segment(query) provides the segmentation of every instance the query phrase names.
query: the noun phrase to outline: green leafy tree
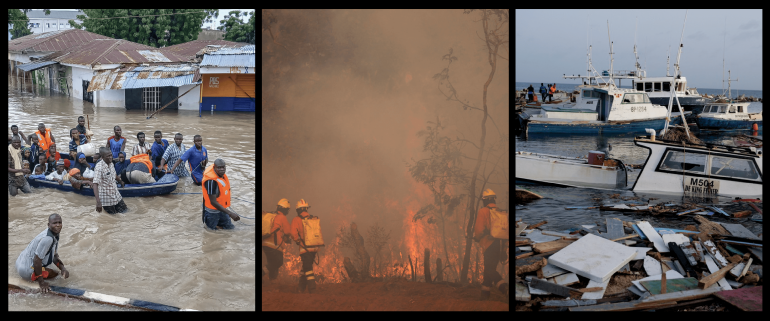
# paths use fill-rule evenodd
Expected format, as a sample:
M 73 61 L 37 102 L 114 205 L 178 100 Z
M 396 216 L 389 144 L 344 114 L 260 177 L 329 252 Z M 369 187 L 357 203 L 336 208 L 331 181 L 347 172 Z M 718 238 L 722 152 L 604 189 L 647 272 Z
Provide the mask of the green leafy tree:
M 242 14 L 240 10 L 234 10 L 225 15 L 223 20 L 220 21 L 220 26 L 216 28 L 219 30 L 225 31 L 225 40 L 237 42 L 246 42 L 251 44 L 255 44 L 255 20 L 254 11 Z M 246 17 L 251 16 L 248 22 L 244 23 L 241 19 L 241 17 L 247 18 Z
M 13 28 L 10 31 L 12 38 L 10 39 L 16 39 L 28 35 L 33 34 L 29 27 L 29 20 L 26 13 L 33 9 L 8 9 L 8 19 L 9 23 L 13 24 Z M 43 9 L 46 15 L 50 15 L 50 9 Z
M 117 39 L 123 39 L 158 48 L 196 40 L 204 22 L 212 22 L 213 17 L 218 16 L 218 9 L 81 9 L 88 17 L 80 14 L 77 18 L 84 21 L 81 25 L 73 20 L 69 20 L 70 25 L 75 28 L 85 27 L 87 31 Z

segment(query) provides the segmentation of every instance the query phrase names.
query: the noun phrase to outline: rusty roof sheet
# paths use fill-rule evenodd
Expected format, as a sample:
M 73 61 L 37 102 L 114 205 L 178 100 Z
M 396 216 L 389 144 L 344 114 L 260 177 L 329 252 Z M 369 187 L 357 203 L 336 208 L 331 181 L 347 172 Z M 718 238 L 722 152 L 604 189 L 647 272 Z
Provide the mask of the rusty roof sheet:
M 68 29 L 66 30 L 59 30 L 47 32 L 39 34 L 33 34 L 8 41 L 8 50 L 14 52 L 55 52 L 65 50 L 85 44 L 97 39 L 112 39 L 109 37 L 78 29 Z
M 255 45 L 247 45 L 240 47 L 234 48 L 230 47 L 226 48 L 222 48 L 214 52 L 208 53 L 208 55 L 239 55 L 248 54 L 255 55 Z
M 214 52 L 206 53 L 200 64 L 201 66 L 214 67 L 250 67 L 255 68 L 255 45 L 249 45 L 236 48 L 222 48 Z
M 188 60 L 195 58 L 197 53 L 209 45 L 229 46 L 232 47 L 237 45 L 238 43 L 224 40 L 195 40 L 188 42 L 179 44 L 159 49 L 159 50 L 164 51 L 169 51 L 174 53 L 179 56 Z
M 138 88 L 172 86 L 178 87 L 184 85 L 197 83 L 200 79 L 199 68 L 197 65 L 185 64 L 179 64 L 175 65 L 134 66 L 108 70 L 101 70 L 96 72 L 91 81 L 87 90 L 89 92 L 96 90 Z
M 121 39 L 99 39 L 86 44 L 64 54 L 56 54 L 46 57 L 46 59 L 52 59 L 61 63 L 85 65 L 115 64 L 130 63 L 128 64 L 167 62 L 183 62 L 183 59 L 170 52 L 162 52 L 156 48 Z

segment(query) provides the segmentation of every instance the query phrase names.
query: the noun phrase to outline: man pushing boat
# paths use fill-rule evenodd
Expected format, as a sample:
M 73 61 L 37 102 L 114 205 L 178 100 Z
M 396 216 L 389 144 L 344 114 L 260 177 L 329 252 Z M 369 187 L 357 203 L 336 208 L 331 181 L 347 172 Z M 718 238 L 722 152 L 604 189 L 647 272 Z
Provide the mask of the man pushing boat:
M 16 261 L 16 265 L 17 271 L 22 278 L 28 281 L 38 281 L 42 293 L 46 293 L 50 291 L 49 284 L 43 279 L 52 279 L 59 275 L 55 270 L 47 269 L 52 263 L 60 269 L 63 277 L 68 279 L 69 273 L 63 263 L 59 258 L 58 251 L 59 236 L 62 228 L 62 219 L 60 215 L 56 214 L 51 214 L 48 219 L 48 228 L 44 230 L 34 238 L 20 254 Z

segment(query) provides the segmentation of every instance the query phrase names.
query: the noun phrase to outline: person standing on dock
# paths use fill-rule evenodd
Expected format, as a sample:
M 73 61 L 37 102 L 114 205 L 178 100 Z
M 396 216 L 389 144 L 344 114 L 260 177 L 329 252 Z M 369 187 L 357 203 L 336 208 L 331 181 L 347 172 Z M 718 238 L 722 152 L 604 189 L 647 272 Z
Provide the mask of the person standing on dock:
M 551 85 L 548 96 L 549 100 L 549 102 L 552 102 L 553 94 L 554 94 L 556 90 L 555 83 Z
M 48 219 L 48 228 L 36 236 L 20 254 L 16 261 L 16 268 L 19 275 L 25 280 L 38 282 L 42 293 L 46 293 L 50 291 L 49 284 L 43 279 L 53 279 L 60 274 L 51 269 L 45 270 L 52 263 L 60 269 L 61 275 L 65 278 L 69 278 L 69 273 L 60 259 L 58 255 L 58 248 L 59 238 L 62 227 L 62 217 L 58 214 L 51 214 Z
M 530 84 L 531 85 L 527 88 L 528 92 L 528 103 L 533 101 L 534 91 L 534 89 L 532 85 Z
M 543 102 L 545 102 L 545 99 L 547 94 L 547 90 L 545 86 L 544 86 L 542 82 L 539 91 L 541 95 L 542 99 L 540 100 Z

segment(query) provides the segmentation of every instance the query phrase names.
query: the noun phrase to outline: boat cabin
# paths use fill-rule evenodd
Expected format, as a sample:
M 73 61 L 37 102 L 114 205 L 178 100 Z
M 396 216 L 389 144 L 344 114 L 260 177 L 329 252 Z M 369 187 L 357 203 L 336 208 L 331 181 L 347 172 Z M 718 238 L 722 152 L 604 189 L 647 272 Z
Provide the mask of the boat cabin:
M 652 77 L 648 78 L 643 78 L 642 80 L 636 79 L 633 82 L 633 86 L 637 91 L 650 93 L 671 92 L 671 77 Z M 682 77 L 677 81 L 676 90 L 678 93 L 693 94 L 698 95 L 696 89 L 687 88 L 687 82 L 686 77 Z
M 709 117 L 729 119 L 741 119 L 746 120 L 750 119 L 749 114 L 747 110 L 750 103 L 714 103 L 705 105 L 701 114 L 702 117 Z

